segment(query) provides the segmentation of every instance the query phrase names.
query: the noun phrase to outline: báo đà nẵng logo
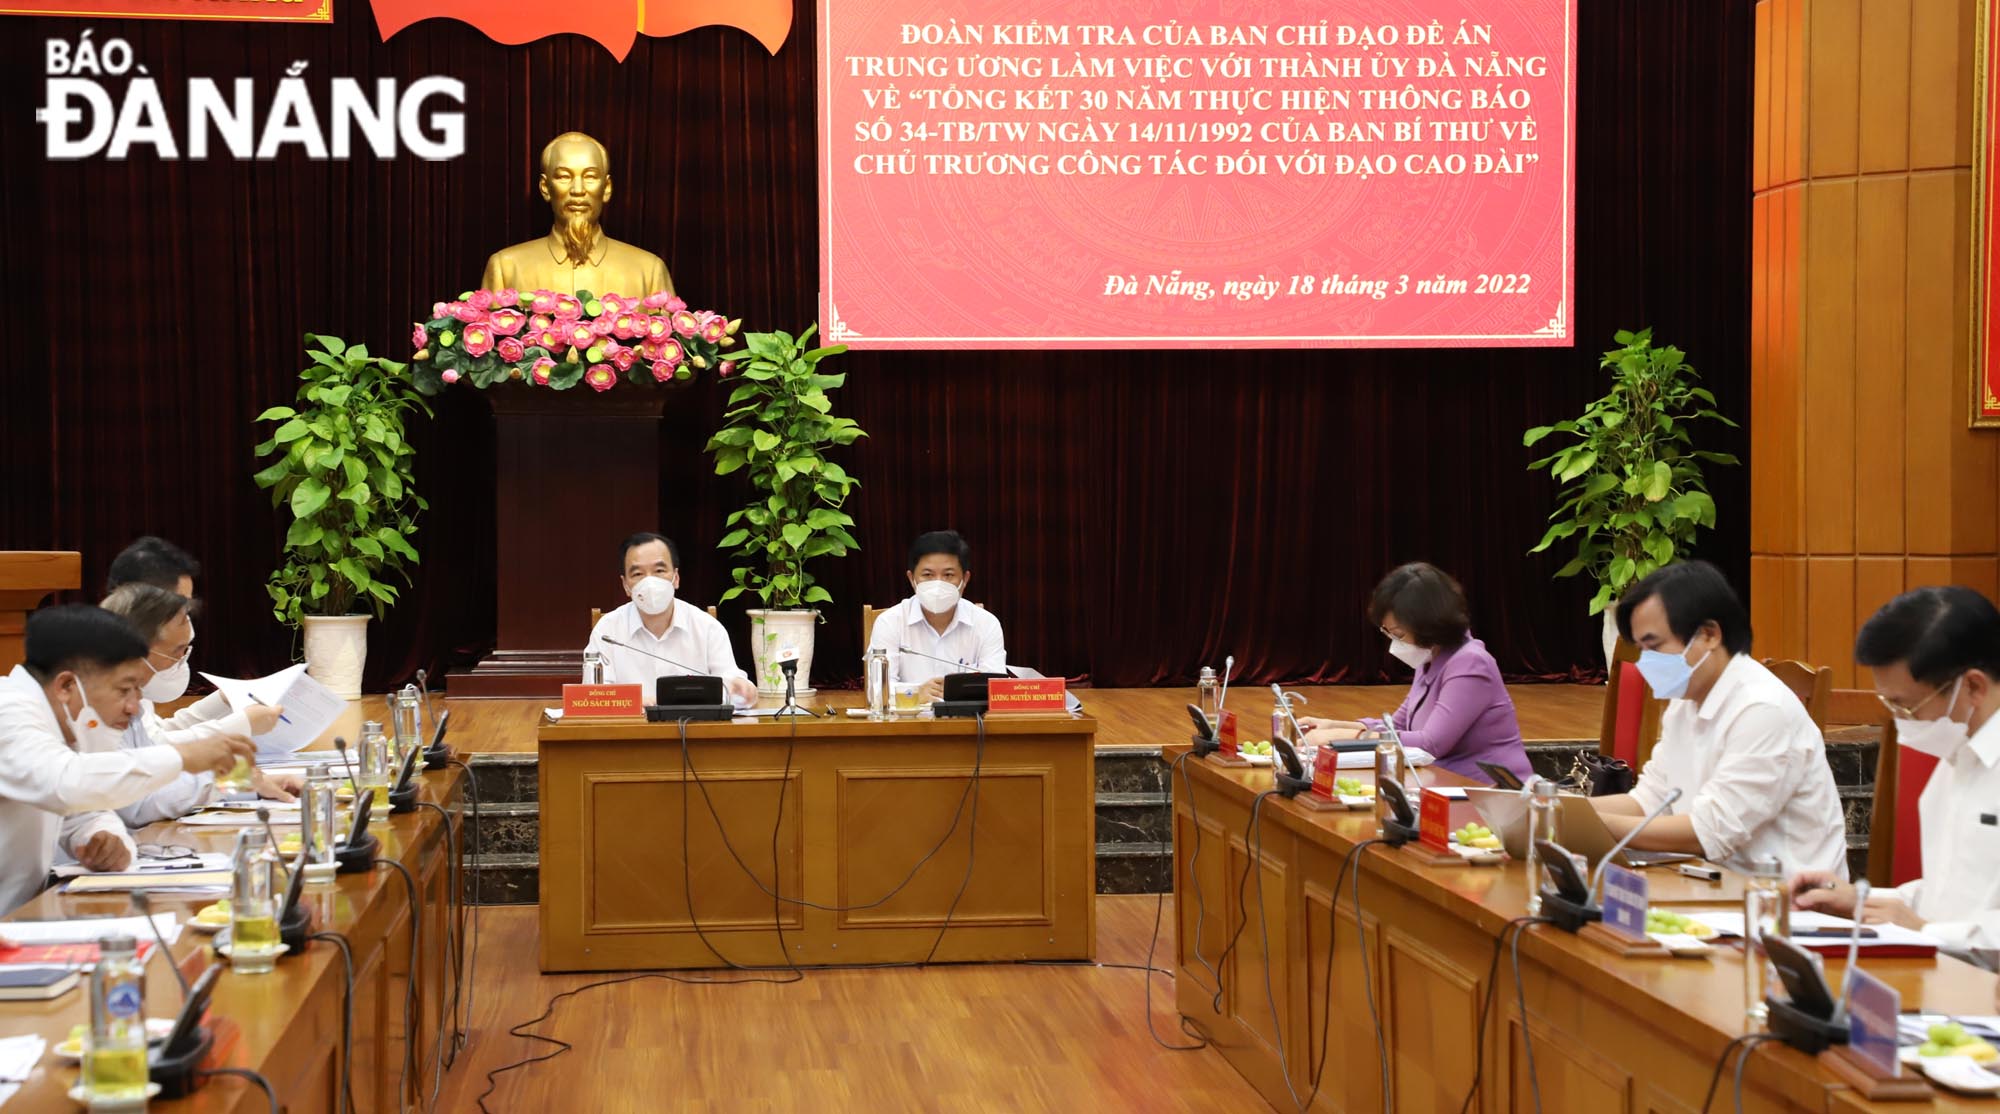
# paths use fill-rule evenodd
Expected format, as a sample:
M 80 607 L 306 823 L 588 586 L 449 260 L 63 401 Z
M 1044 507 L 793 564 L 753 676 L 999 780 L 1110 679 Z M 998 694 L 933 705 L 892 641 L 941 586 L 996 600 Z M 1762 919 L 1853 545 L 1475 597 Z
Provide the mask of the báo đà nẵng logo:
M 622 62 L 639 36 L 670 37 L 704 25 L 731 26 L 747 32 L 775 55 L 788 36 L 793 17 L 793 0 L 608 0 L 572 0 L 566 4 L 544 0 L 371 0 L 380 35 L 385 41 L 400 30 L 422 20 L 444 18 L 462 21 L 500 43 L 515 45 L 562 33 L 579 34 L 597 42 Z
M 308 81 L 306 61 L 294 61 L 276 83 L 245 78 L 192 77 L 179 84 L 157 80 L 121 37 L 97 43 L 86 29 L 75 43 L 53 38 L 45 41 L 46 90 L 35 119 L 44 129 L 46 154 L 50 160 L 125 159 L 144 154 L 166 161 L 218 158 L 272 160 L 294 151 L 314 160 L 395 159 L 404 152 L 432 162 L 459 158 L 465 151 L 464 83 L 455 77 L 427 76 L 403 84 L 392 78 L 364 80 L 341 76 L 319 84 Z

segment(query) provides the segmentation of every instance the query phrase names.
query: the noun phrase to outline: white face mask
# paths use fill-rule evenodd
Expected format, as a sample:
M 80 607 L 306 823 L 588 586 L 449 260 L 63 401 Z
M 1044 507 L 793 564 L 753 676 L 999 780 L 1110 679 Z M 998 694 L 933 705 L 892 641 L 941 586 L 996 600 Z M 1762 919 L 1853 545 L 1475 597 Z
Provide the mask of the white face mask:
M 1417 671 L 1433 659 L 1434 653 L 1431 649 L 1420 647 L 1392 636 L 1389 640 L 1389 651 L 1395 658 Z
M 674 603 L 675 591 L 673 583 L 668 579 L 657 576 L 646 576 L 631 589 L 631 598 L 643 614 L 650 616 L 660 615 L 668 611 Z
M 120 749 L 123 731 L 109 726 L 102 717 L 89 703 L 86 696 L 80 712 L 70 718 L 70 727 L 75 740 L 75 749 L 80 753 L 94 753 L 114 751 Z
M 958 585 L 942 580 L 921 581 L 915 588 L 915 595 L 920 605 L 924 610 L 933 614 L 946 614 L 954 610 L 960 601 L 961 595 Z
M 1942 761 L 1949 761 L 1969 740 L 1969 725 L 1950 718 L 1964 680 L 1962 675 L 1953 687 L 1942 717 L 1930 720 L 1915 720 L 1898 718 L 1894 720 L 1899 746 L 1934 757 Z
M 156 704 L 168 702 L 178 699 L 185 693 L 190 681 L 190 670 L 187 659 L 183 658 L 167 669 L 155 671 L 153 676 L 142 689 L 142 697 Z

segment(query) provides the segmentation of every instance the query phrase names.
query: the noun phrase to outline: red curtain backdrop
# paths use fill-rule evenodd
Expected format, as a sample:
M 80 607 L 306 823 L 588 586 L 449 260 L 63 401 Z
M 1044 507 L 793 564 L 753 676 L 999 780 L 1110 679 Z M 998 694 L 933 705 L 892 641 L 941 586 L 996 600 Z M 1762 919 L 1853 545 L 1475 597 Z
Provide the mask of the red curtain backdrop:
M 584 128 L 609 144 L 617 188 L 607 227 L 666 257 L 684 296 L 768 329 L 810 322 L 817 279 L 812 4 L 800 2 L 791 38 L 775 59 L 743 32 L 712 28 L 637 44 L 624 64 L 574 36 L 505 48 L 453 22 L 421 23 L 383 44 L 361 0 L 337 0 L 334 27 L 8 18 L 0 141 L 14 165 L 0 180 L 0 278 L 11 344 L 4 368 L 0 548 L 80 549 L 93 582 L 128 538 L 150 531 L 180 541 L 206 563 L 197 668 L 243 674 L 275 667 L 295 647 L 270 616 L 261 583 L 277 558 L 283 524 L 251 482 L 256 412 L 292 397 L 306 331 L 335 334 L 401 359 L 418 310 L 475 283 L 487 253 L 547 228 L 531 179 L 540 145 L 562 129 Z M 1730 414 L 1748 417 L 1750 0 L 1594 0 L 1581 6 L 1575 350 L 850 354 L 837 407 L 871 433 L 844 458 L 863 483 L 851 505 L 864 551 L 816 570 L 837 600 L 821 630 L 821 682 L 859 674 L 859 605 L 899 599 L 905 546 L 919 530 L 955 526 L 975 545 L 973 596 L 1003 617 L 1014 662 L 1107 685 L 1178 683 L 1234 652 L 1240 681 L 1374 681 L 1405 676 L 1360 614 L 1368 589 L 1395 562 L 1426 558 L 1460 575 L 1472 596 L 1476 627 L 1514 678 L 1577 679 L 1602 673 L 1598 625 L 1583 612 L 1589 586 L 1549 579 L 1561 558 L 1525 558 L 1554 502 L 1547 477 L 1526 472 L 1521 430 L 1572 414 L 1605 388 L 1595 362 L 1616 328 L 1648 326 L 1688 351 Z M 255 77 L 262 102 L 295 60 L 315 79 L 455 75 L 467 83 L 467 155 L 453 162 L 312 162 L 292 148 L 275 161 L 48 161 L 30 107 L 42 104 L 42 40 L 127 37 L 180 118 L 186 77 Z M 373 632 L 370 689 L 473 660 L 493 640 L 493 435 L 483 398 L 455 390 L 417 431 L 419 487 L 433 503 L 416 541 L 425 559 L 402 604 Z M 713 475 L 700 449 L 724 398 L 707 384 L 683 393 L 663 428 L 660 522 L 684 546 L 685 598 L 709 603 L 729 580 L 715 540 L 745 490 Z M 1713 475 L 1723 521 L 1703 550 L 1744 585 L 1748 511 L 1747 466 Z M 607 607 L 619 602 L 614 553 L 580 552 L 547 575 L 600 579 Z M 604 459 L 596 482 L 619 484 L 630 466 Z M 722 612 L 743 644 L 737 602 Z M 1744 452 L 1738 433 L 1715 447 Z

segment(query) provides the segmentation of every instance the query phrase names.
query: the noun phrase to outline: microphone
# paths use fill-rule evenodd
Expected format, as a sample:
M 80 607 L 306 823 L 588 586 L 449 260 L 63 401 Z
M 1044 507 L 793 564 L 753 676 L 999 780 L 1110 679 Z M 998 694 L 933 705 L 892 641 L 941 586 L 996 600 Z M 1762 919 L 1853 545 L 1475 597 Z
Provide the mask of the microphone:
M 427 670 L 420 668 L 415 671 L 416 682 L 423 702 L 423 717 L 426 724 L 434 723 L 428 696 Z
M 270 822 L 270 811 L 268 807 L 260 804 L 256 809 L 255 813 L 269 839 L 272 852 L 282 858 L 279 839 Z
M 189 993 L 189 985 L 178 964 L 174 959 L 159 927 L 153 916 L 149 893 L 145 890 L 141 889 L 131 892 L 130 901 L 145 918 L 159 947 L 160 952 L 180 987 L 183 1003 L 187 1000 Z
M 1857 969 L 1858 950 L 1862 927 L 1862 916 L 1870 890 L 1870 884 L 1865 878 L 1854 883 L 1855 897 L 1849 943 L 1846 958 L 1843 992 L 1836 1018 L 1843 1019 L 1847 1017 Z
M 700 676 L 709 675 L 706 669 L 698 669 L 651 651 L 621 642 L 608 636 L 599 636 L 599 640 L 607 644 L 632 651 L 679 668 L 691 675 Z
M 903 646 L 898 645 L 897 649 L 898 653 L 908 654 L 949 666 L 960 672 L 968 672 L 977 671 L 975 666 L 962 660 L 951 660 Z M 1003 671 L 1012 676 L 1019 676 L 1010 668 L 1002 667 Z
M 1673 788 L 1659 805 L 1642 819 L 1640 823 L 1614 844 L 1599 862 L 1593 875 L 1590 893 L 1590 904 L 1593 908 L 1598 905 L 1601 893 L 1604 870 L 1627 845 L 1655 819 L 1666 812 L 1683 794 L 1682 788 Z
M 358 801 L 362 789 L 348 752 L 344 737 L 336 736 L 334 743 L 350 776 L 350 784 L 353 789 L 355 797 Z
M 1230 678 L 1233 673 L 1234 658 L 1231 654 L 1226 656 L 1224 670 L 1217 705 L 1217 714 L 1219 719 L 1221 712 L 1226 706 L 1226 700 Z

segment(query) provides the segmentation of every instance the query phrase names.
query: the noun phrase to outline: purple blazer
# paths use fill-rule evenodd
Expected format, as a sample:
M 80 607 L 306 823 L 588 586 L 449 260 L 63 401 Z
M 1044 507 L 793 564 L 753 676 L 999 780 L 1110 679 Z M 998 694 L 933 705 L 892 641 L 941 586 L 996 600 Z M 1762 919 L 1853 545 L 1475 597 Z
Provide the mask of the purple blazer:
M 1404 746 L 1430 752 L 1439 767 L 1485 782 L 1489 780 L 1475 763 L 1484 761 L 1509 769 L 1526 782 L 1533 772 L 1526 755 L 1515 710 L 1494 659 L 1480 640 L 1471 638 L 1456 648 L 1439 652 L 1416 676 L 1403 703 L 1392 715 Z M 1367 720 L 1370 727 L 1380 727 L 1380 720 Z

